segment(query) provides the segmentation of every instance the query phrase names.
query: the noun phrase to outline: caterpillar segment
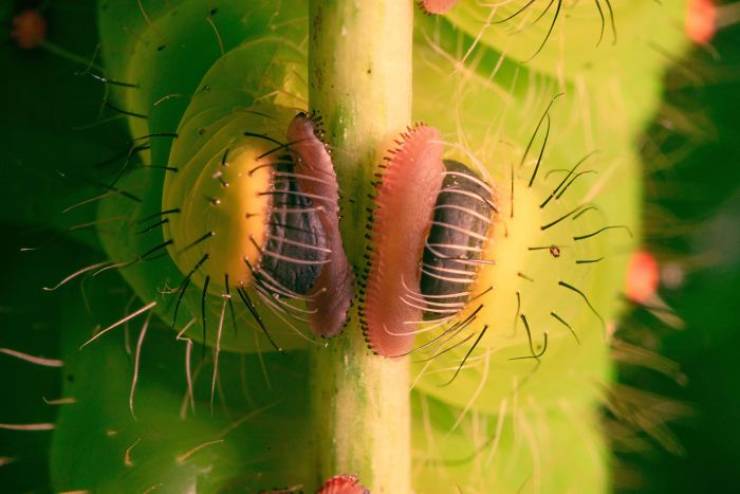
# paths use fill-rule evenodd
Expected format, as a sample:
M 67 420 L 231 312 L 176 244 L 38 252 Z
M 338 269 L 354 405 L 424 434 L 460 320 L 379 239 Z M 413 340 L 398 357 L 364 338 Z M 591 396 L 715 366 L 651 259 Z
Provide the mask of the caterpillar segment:
M 427 323 L 437 327 L 454 319 L 469 303 L 479 264 L 485 262 L 482 257 L 496 210 L 491 187 L 460 162 L 442 159 L 443 148 L 439 131 L 425 125 L 417 125 L 401 135 L 396 149 L 390 151 L 379 180 L 369 229 L 371 244 L 367 257 L 369 264 L 361 298 L 361 322 L 370 348 L 381 356 L 394 357 L 405 355 L 412 349 L 414 337 Z
M 451 160 L 445 160 L 445 177 L 434 208 L 434 215 L 429 234 L 426 240 L 421 271 L 421 294 L 410 293 L 406 295 L 413 300 L 421 300 L 425 305 L 424 319 L 434 321 L 453 317 L 466 306 L 471 297 L 471 289 L 475 281 L 479 266 L 486 262 L 482 257 L 492 229 L 496 212 L 493 192 L 489 184 L 478 177 L 464 164 Z
M 166 178 L 163 211 L 178 210 L 164 226 L 165 237 L 172 240 L 168 247 L 169 253 L 185 277 L 180 288 L 194 285 L 202 289 L 204 304 L 207 296 L 222 296 L 229 293 L 229 284 L 234 287 L 252 315 L 265 330 L 264 323 L 253 300 L 257 299 L 279 319 L 296 327 L 308 326 L 315 335 L 324 337 L 335 336 L 344 327 L 351 297 L 351 276 L 338 232 L 338 193 L 331 158 L 317 134 L 312 120 L 302 112 L 289 119 L 286 111 L 266 111 L 259 109 L 211 126 L 208 130 L 210 137 L 194 152 L 179 154 L 186 159 L 176 175 Z
M 325 234 L 328 248 L 332 253 L 328 263 L 323 266 L 311 291 L 308 306 L 314 311 L 311 317 L 313 327 L 323 328 L 320 335 L 330 337 L 339 333 L 346 323 L 353 296 L 353 274 L 346 255 L 339 230 L 339 193 L 337 179 L 332 162 L 330 151 L 324 142 L 320 116 L 314 113 L 300 113 L 290 123 L 287 136 L 295 168 L 296 180 L 302 191 L 322 199 L 316 200 L 318 218 Z

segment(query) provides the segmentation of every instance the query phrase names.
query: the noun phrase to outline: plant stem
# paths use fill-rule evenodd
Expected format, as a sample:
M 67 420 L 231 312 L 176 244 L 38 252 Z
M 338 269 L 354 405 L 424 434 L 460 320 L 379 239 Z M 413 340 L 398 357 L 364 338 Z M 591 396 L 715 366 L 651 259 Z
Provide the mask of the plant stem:
M 341 192 L 342 230 L 345 247 L 350 260 L 356 268 L 361 267 L 365 247 L 366 209 L 371 206 L 369 194 L 374 173 L 392 139 L 410 123 L 413 9 L 413 0 L 310 0 L 309 89 L 310 105 L 323 116 L 327 139 L 332 149 Z M 373 494 L 392 493 L 411 493 L 410 460 L 409 366 L 407 359 L 387 359 L 370 354 L 353 313 L 353 322 L 325 348 L 314 350 L 312 358 L 313 392 L 316 441 L 317 481 L 338 474 L 355 474 Z

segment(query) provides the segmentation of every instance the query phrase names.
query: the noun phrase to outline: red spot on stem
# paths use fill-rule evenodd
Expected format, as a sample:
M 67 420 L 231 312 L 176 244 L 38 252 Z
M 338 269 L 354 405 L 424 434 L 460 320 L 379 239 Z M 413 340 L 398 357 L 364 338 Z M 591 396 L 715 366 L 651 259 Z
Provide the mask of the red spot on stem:
M 326 481 L 317 494 L 370 494 L 368 490 L 361 485 L 356 477 L 352 475 L 337 475 Z
M 373 213 L 370 267 L 361 315 L 365 335 L 372 350 L 383 356 L 401 356 L 411 349 L 416 321 L 421 321 L 422 311 L 403 299 L 410 292 L 419 293 L 420 265 L 425 241 L 430 229 L 434 206 L 442 184 L 445 169 L 442 159 L 443 146 L 437 129 L 421 125 L 413 128 L 403 134 L 398 148 L 391 152 L 386 161 L 387 167 L 377 188 L 376 207 Z
M 422 0 L 420 4 L 423 9 L 427 12 L 433 14 L 442 14 L 446 12 L 452 8 L 457 2 L 457 0 Z

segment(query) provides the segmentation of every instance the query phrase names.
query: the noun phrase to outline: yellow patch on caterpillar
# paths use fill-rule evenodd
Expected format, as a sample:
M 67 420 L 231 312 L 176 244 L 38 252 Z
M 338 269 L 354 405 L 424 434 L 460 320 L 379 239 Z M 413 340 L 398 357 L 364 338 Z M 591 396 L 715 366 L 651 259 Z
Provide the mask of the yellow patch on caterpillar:
M 193 276 L 193 282 L 202 287 L 205 276 L 210 276 L 214 282 L 220 282 L 226 272 L 235 285 L 249 285 L 252 277 L 245 259 L 252 265 L 257 265 L 260 257 L 259 247 L 265 243 L 267 232 L 266 226 L 271 206 L 271 197 L 265 193 L 272 188 L 274 155 L 259 157 L 273 147 L 267 142 L 257 142 L 253 139 L 245 139 L 241 145 L 214 156 L 201 167 L 192 165 L 179 172 L 172 182 L 170 193 L 165 195 L 164 210 L 179 208 L 181 213 L 174 216 L 165 227 L 165 235 L 174 241 L 168 251 L 182 272 L 187 273 L 207 253 L 209 258 Z

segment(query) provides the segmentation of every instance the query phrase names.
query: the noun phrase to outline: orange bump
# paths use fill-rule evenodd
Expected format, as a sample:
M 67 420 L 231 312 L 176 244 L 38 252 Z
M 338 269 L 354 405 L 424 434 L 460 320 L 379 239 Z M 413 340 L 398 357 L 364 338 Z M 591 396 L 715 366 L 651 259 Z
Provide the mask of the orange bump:
M 707 44 L 712 40 L 716 32 L 717 24 L 717 8 L 713 0 L 690 0 L 687 7 L 687 11 L 685 21 L 685 31 L 688 37 L 694 42 L 698 44 Z
M 644 304 L 650 301 L 656 294 L 660 279 L 658 264 L 653 255 L 645 251 L 637 251 L 632 256 L 628 268 L 626 284 L 626 293 L 628 298 L 637 303 Z

